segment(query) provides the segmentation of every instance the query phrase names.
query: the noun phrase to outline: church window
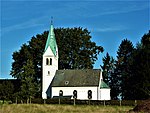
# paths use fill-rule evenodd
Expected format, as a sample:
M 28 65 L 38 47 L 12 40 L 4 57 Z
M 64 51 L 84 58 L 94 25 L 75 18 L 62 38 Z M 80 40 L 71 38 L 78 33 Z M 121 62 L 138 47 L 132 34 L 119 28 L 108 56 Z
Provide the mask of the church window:
M 77 90 L 74 90 L 73 93 L 73 98 L 77 99 Z
M 69 81 L 65 81 L 65 85 L 68 85 L 69 83 Z
M 48 71 L 48 75 L 50 75 L 50 71 Z
M 61 89 L 59 92 L 59 96 L 63 96 L 63 91 Z
M 50 58 L 50 65 L 52 65 L 52 58 Z
M 88 99 L 92 99 L 92 91 L 90 90 L 88 90 Z
M 49 65 L 49 60 L 50 59 L 46 58 L 46 65 Z

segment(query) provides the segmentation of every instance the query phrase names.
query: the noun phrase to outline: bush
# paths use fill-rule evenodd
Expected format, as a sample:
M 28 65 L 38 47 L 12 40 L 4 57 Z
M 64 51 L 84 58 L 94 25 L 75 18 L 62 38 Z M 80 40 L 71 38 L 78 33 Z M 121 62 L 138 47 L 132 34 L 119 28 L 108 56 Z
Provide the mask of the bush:
M 135 105 L 135 101 L 133 100 L 122 100 L 121 103 L 121 105 L 126 106 L 134 106 Z
M 75 104 L 78 105 L 90 105 L 88 104 L 93 105 L 103 105 L 101 106 L 106 105 L 112 105 L 121 106 L 119 105 L 126 106 L 135 106 L 137 104 L 141 103 L 141 100 L 136 100 L 138 101 L 132 100 L 120 100 L 122 101 L 118 100 L 104 100 L 106 101 L 102 100 L 89 100 L 91 101 L 87 100 L 75 100 Z M 74 104 L 74 100 L 72 99 L 64 98 L 60 98 L 60 101 L 59 98 L 45 99 L 45 100 L 41 98 L 33 98 L 35 99 L 31 99 L 31 103 L 38 104 L 45 104 L 43 103 L 48 104 L 60 104 L 58 103 L 63 104 L 68 104 L 72 105 Z M 17 103 L 21 103 L 21 100 L 20 99 L 17 99 Z M 22 100 L 25 104 L 26 102 L 26 100 Z M 16 103 L 14 100 L 13 103 Z
M 44 102 L 45 101 L 41 98 L 33 98 L 35 99 L 31 99 L 31 103 L 38 104 L 43 104 Z

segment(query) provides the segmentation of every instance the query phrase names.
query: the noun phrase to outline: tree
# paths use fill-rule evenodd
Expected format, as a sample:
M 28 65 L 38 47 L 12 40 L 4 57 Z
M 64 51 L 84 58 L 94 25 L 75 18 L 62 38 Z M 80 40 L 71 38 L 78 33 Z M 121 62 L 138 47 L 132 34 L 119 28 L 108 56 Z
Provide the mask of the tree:
M 97 59 L 99 53 L 102 52 L 103 52 L 103 47 L 99 46 L 96 45 L 96 43 L 91 41 L 91 38 L 90 33 L 87 29 L 79 28 L 81 27 L 77 28 L 60 28 L 54 29 L 55 34 L 59 51 L 59 69 L 78 69 L 93 68 L 93 65 L 94 63 Z M 19 79 L 23 79 L 23 66 L 27 65 L 27 61 L 28 59 L 32 60 L 32 62 L 34 66 L 34 73 L 35 71 L 34 78 L 34 82 L 38 83 L 36 84 L 41 84 L 42 78 L 42 57 L 44 50 L 46 42 L 47 37 L 48 35 L 48 31 L 46 31 L 41 34 L 37 34 L 37 35 L 32 37 L 28 44 L 24 44 L 22 45 L 20 50 L 19 51 L 15 51 L 12 56 L 13 56 L 13 60 L 11 72 L 10 74 L 14 77 Z
M 125 93 L 127 93 L 129 89 L 127 89 L 126 84 L 128 81 L 129 75 L 130 77 L 129 73 L 130 69 L 128 63 L 130 62 L 130 58 L 132 53 L 134 49 L 132 42 L 126 39 L 124 39 L 121 43 L 119 47 L 117 52 L 117 56 L 116 67 L 114 71 L 113 76 L 117 76 L 115 78 L 118 80 L 116 81 L 115 82 L 117 91 L 119 95 L 117 96 L 121 96 L 122 99 L 125 99 Z
M 129 82 L 127 82 L 131 85 L 128 85 L 128 88 L 130 88 L 130 90 L 128 90 L 128 95 L 126 96 L 130 99 L 146 99 L 150 98 L 150 56 L 149 58 L 150 54 L 150 31 L 142 37 L 141 41 L 137 46 L 133 54 L 132 55 L 131 61 L 130 64 L 130 68 L 131 72 L 129 80 Z
M 118 91 L 118 86 L 117 81 L 118 83 L 118 78 L 119 77 L 115 76 L 114 72 L 115 68 L 115 61 L 113 57 L 111 57 L 107 52 L 106 55 L 102 60 L 103 60 L 103 65 L 101 67 L 103 71 L 103 80 L 108 84 L 111 89 L 110 96 L 111 94 L 111 99 L 117 99 L 119 90 Z
M 9 81 L 3 81 L 0 85 L 0 99 L 2 99 L 4 103 L 4 100 L 11 100 L 13 97 L 14 88 L 13 84 Z
M 103 71 L 103 78 L 104 82 L 108 84 L 110 87 L 111 81 L 111 73 L 114 71 L 115 65 L 114 66 L 115 61 L 113 57 L 112 57 L 107 53 L 105 54 L 107 55 L 102 58 L 103 62 L 103 66 L 102 64 L 101 67 Z
M 22 71 L 24 72 L 20 75 L 22 76 L 21 83 L 22 83 L 21 86 L 21 94 L 23 99 L 27 99 L 28 100 L 34 97 L 36 93 L 38 90 L 37 91 L 38 88 L 36 82 L 34 82 L 35 73 L 34 66 L 32 60 L 27 60 L 27 64 L 23 66 Z
M 94 63 L 97 59 L 97 55 L 101 52 L 103 52 L 103 48 L 101 46 L 97 46 L 96 43 L 91 41 L 91 38 L 90 33 L 87 29 L 83 29 L 79 27 L 80 28 L 65 28 L 55 29 L 56 39 L 58 44 L 59 52 L 59 69 L 80 69 L 93 68 L 93 65 Z

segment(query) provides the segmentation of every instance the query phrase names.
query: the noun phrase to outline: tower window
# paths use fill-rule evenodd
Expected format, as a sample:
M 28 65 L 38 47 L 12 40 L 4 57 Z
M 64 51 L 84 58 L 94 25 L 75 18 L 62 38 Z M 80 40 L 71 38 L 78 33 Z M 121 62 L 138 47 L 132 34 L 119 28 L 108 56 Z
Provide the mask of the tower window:
M 52 58 L 50 58 L 50 65 L 52 65 Z
M 50 71 L 48 71 L 48 75 L 50 75 Z
M 46 58 L 46 65 L 49 65 L 49 60 L 50 59 Z

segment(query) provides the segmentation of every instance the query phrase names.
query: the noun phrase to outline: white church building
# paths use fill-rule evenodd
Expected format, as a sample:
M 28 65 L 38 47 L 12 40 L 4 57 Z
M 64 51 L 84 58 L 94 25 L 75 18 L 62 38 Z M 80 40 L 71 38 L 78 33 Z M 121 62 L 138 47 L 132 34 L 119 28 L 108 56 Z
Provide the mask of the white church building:
M 52 22 L 50 28 L 50 29 L 45 47 L 45 49 L 43 55 L 43 66 L 42 85 L 42 98 L 45 99 L 50 98 L 65 97 L 63 98 L 68 97 L 72 99 L 75 98 L 81 100 L 85 100 L 89 99 L 94 100 L 110 100 L 110 89 L 108 85 L 103 81 L 102 75 L 102 71 L 99 69 L 94 69 L 68 70 L 58 70 L 58 49 L 54 32 L 54 28 Z

